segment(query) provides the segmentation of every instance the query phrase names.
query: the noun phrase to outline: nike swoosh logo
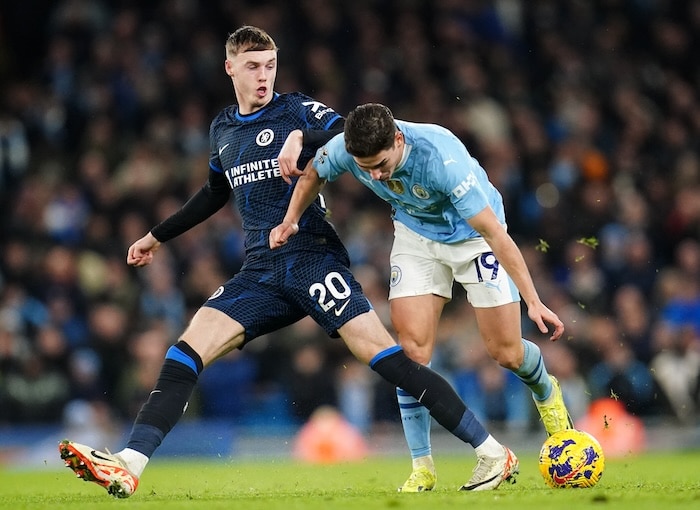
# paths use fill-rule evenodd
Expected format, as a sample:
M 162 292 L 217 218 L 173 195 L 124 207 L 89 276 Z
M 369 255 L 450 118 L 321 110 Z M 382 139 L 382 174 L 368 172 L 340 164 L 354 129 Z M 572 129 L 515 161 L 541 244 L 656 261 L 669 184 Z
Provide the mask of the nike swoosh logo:
M 348 300 L 339 308 L 334 310 L 334 312 L 336 316 L 340 316 L 345 309 L 348 305 L 349 304 L 349 300 Z
M 456 163 L 457 161 L 451 158 L 451 159 L 446 160 L 442 163 L 446 166 L 452 163 Z
M 225 149 L 231 144 L 229 143 L 226 144 L 218 149 L 219 157 Z
M 100 459 L 106 461 L 112 462 L 112 459 L 106 458 L 98 453 L 97 451 L 93 450 L 91 450 L 91 456 L 96 457 L 94 458 Z

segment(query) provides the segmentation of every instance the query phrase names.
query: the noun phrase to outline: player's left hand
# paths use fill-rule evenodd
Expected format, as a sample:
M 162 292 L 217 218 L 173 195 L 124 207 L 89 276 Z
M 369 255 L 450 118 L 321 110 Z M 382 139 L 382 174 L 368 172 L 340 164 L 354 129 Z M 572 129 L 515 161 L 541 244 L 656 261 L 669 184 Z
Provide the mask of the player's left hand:
M 289 184 L 292 184 L 292 177 L 296 177 L 302 175 L 302 171 L 298 169 L 297 165 L 303 146 L 303 132 L 298 129 L 291 132 L 286 139 L 278 156 L 278 161 L 282 178 Z
M 528 308 L 528 316 L 537 326 L 541 333 L 545 334 L 549 332 L 546 323 L 550 324 L 555 327 L 550 337 L 550 341 L 556 341 L 564 334 L 564 325 L 557 315 L 542 303 L 540 303 Z
M 292 235 L 295 235 L 299 229 L 299 224 L 285 221 L 284 222 L 272 229 L 269 238 L 269 244 L 271 249 L 275 249 L 284 245 Z

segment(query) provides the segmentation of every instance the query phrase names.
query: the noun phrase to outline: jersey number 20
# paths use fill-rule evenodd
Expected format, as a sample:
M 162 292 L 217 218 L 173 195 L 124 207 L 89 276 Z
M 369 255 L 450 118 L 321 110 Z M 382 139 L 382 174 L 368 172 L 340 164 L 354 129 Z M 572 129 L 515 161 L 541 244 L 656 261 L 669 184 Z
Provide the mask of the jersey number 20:
M 323 284 L 319 282 L 312 284 L 309 289 L 309 295 L 316 296 L 320 307 L 326 312 L 336 305 L 336 300 L 343 300 L 348 298 L 351 294 L 351 290 L 347 283 L 344 279 L 342 275 L 337 272 L 329 272 L 326 276 Z

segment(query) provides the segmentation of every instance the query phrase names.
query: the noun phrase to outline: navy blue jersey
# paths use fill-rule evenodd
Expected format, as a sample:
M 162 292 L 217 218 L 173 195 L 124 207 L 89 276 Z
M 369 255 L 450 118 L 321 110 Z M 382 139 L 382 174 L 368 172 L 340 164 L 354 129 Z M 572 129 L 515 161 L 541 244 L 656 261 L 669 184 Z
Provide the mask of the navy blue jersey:
M 281 178 L 277 157 L 289 133 L 296 129 L 328 129 L 340 116 L 330 108 L 300 93 L 276 94 L 272 101 L 262 109 L 250 115 L 241 115 L 235 106 L 225 108 L 212 122 L 210 130 L 210 166 L 213 171 L 223 173 L 233 191 L 235 202 L 242 218 L 245 235 L 246 259 L 241 271 L 219 288 L 204 305 L 220 310 L 244 326 L 246 343 L 260 335 L 277 330 L 309 315 L 331 336 L 337 336 L 337 329 L 351 319 L 372 309 L 360 286 L 349 269 L 349 257 L 335 230 L 325 218 L 326 211 L 319 198 L 306 210 L 299 222 L 300 231 L 283 246 L 274 250 L 269 249 L 269 231 L 283 221 L 294 188 Z M 310 159 L 314 151 L 309 149 L 300 156 L 302 161 Z
M 341 116 L 332 109 L 301 93 L 276 94 L 271 102 L 259 111 L 248 115 L 241 115 L 235 105 L 225 108 L 213 121 L 210 128 L 210 169 L 223 173 L 232 189 L 236 205 L 242 217 L 246 250 L 249 257 L 262 250 L 269 250 L 268 238 L 270 230 L 282 222 L 293 190 L 281 177 L 277 157 L 289 133 L 296 129 L 327 129 Z M 334 235 L 332 227 L 325 219 L 326 212 L 319 197 L 306 211 L 299 222 L 300 233 L 317 234 L 323 236 Z M 305 162 L 313 156 L 313 150 L 307 149 L 302 154 L 300 159 Z M 293 245 L 304 242 L 305 235 L 295 239 L 290 239 L 289 244 Z

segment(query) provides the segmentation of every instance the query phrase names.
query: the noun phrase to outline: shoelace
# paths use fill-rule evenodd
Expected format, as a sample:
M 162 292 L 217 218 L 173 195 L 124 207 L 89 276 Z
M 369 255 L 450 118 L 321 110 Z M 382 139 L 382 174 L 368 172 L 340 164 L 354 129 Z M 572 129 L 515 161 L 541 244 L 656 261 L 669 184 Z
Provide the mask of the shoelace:
M 105 447 L 105 452 L 111 456 L 112 456 L 114 462 L 118 463 L 121 467 L 125 469 L 131 473 L 125 461 L 118 455 L 112 453 L 109 449 Z
M 476 478 L 484 478 L 490 469 L 499 459 L 495 459 L 484 457 L 480 457 L 473 471 L 472 481 Z
M 546 405 L 548 406 L 544 406 L 543 410 L 544 417 L 543 415 L 542 420 L 543 422 L 545 417 L 550 418 L 558 424 L 562 421 L 559 417 L 553 405 Z M 565 422 L 568 420 L 564 420 Z

